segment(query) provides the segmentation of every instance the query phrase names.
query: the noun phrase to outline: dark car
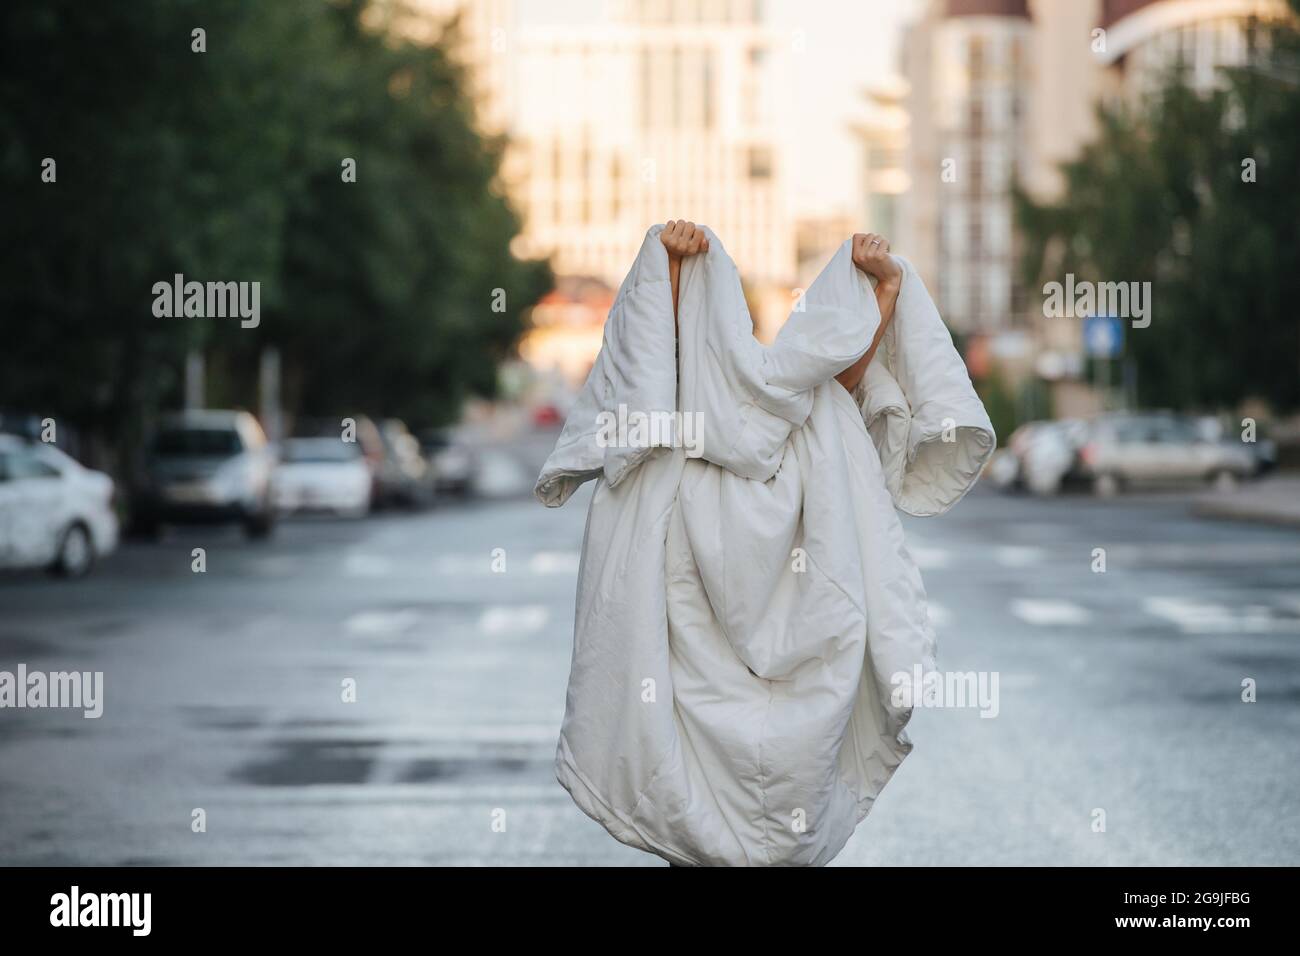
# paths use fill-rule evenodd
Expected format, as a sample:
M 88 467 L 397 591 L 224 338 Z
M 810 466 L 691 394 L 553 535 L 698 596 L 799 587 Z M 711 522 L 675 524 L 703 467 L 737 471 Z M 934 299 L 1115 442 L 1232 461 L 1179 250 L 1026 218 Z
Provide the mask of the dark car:
M 424 507 L 432 504 L 435 492 L 429 465 L 421 452 L 420 445 L 401 419 L 389 418 L 380 423 L 379 431 L 385 454 L 379 471 L 379 500 L 385 505 L 400 505 L 408 507 Z

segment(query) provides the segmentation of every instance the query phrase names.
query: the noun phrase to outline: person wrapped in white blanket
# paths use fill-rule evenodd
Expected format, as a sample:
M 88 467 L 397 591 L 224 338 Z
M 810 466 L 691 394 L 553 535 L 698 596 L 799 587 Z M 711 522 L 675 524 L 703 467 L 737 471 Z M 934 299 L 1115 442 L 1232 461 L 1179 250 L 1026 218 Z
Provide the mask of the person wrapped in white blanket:
M 923 283 L 880 235 L 858 235 L 845 242 L 802 297 L 771 347 L 755 340 L 736 269 L 714 233 L 686 221 L 652 227 L 613 304 L 595 365 L 537 482 L 536 495 L 546 506 L 561 506 L 582 483 L 595 478 L 579 575 L 573 657 L 555 772 L 578 805 L 618 839 L 680 865 L 821 865 L 836 856 L 912 746 L 906 735 L 917 674 L 934 670 L 935 642 L 918 568 L 907 552 L 895 507 L 914 515 L 941 515 L 970 489 L 995 446 L 993 429 Z

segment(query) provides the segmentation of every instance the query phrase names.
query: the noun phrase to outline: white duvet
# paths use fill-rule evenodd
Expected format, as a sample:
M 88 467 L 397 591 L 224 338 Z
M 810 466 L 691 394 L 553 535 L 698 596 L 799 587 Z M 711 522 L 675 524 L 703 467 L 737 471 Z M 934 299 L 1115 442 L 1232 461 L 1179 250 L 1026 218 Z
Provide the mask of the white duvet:
M 912 712 L 899 682 L 934 668 L 935 643 L 919 573 L 905 546 L 895 507 L 914 515 L 940 515 L 970 490 L 995 444 L 991 424 L 925 287 L 907 263 L 894 320 L 854 397 L 832 378 L 866 351 L 881 321 L 871 284 L 853 265 L 847 240 L 820 274 L 769 348 L 755 340 L 735 266 L 711 231 L 709 252 L 684 260 L 679 287 L 680 350 L 674 328 L 667 258 L 655 225 L 649 232 L 611 310 L 598 359 L 537 482 L 536 494 L 547 506 L 560 506 L 585 481 L 598 478 L 589 512 L 578 584 L 572 667 L 556 763 L 557 776 L 579 806 L 618 839 L 682 865 L 819 865 L 835 857 L 911 747 L 903 730 Z

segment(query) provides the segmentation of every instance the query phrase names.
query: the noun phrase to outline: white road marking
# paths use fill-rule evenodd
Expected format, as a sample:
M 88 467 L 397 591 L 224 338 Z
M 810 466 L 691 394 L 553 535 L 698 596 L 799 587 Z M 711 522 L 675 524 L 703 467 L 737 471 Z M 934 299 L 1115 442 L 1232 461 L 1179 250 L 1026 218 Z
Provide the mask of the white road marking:
M 1151 597 L 1144 600 L 1143 607 L 1146 612 L 1171 622 L 1185 633 L 1269 633 L 1300 632 L 1300 618 L 1278 617 L 1272 608 L 1264 605 L 1249 605 L 1233 608 L 1223 604 L 1182 597 Z
M 489 636 L 518 635 L 533 633 L 543 628 L 549 620 L 549 609 L 543 605 L 524 605 L 520 606 L 490 606 L 484 609 L 478 621 L 479 632 Z
M 413 628 L 419 623 L 420 617 L 414 610 L 405 609 L 397 611 L 364 611 L 355 613 L 346 619 L 344 627 L 350 633 L 366 636 L 378 636 L 405 633 Z
M 344 573 L 351 576 L 372 578 L 385 576 L 391 573 L 393 565 L 392 561 L 385 557 L 378 555 L 354 552 L 348 554 L 344 560 L 343 569 Z
M 1041 563 L 1046 555 L 1045 549 L 1031 546 L 1011 546 L 999 546 L 995 551 L 995 560 L 1004 567 L 1021 568 L 1035 565 Z
M 1012 600 L 1010 607 L 1012 614 L 1029 624 L 1036 626 L 1058 626 L 1081 625 L 1090 620 L 1090 614 L 1083 608 L 1069 601 L 1045 599 L 1032 599 L 1022 598 Z
M 576 574 L 579 568 L 580 560 L 580 553 L 575 551 L 567 552 L 556 552 L 548 551 L 535 553 L 530 559 L 528 565 L 530 572 L 540 575 L 559 574 Z

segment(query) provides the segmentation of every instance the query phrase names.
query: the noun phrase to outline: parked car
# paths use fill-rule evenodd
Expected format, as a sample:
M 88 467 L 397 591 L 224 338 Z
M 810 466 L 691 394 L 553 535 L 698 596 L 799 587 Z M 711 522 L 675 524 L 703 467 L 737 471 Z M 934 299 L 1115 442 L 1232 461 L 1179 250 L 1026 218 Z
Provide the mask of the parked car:
M 1077 451 L 1087 427 L 1082 421 L 1072 419 L 1059 421 L 1035 421 L 1023 424 L 1012 432 L 1003 448 L 996 453 L 989 466 L 989 475 L 995 486 L 1005 490 L 1029 490 L 1039 495 L 1056 493 L 1066 481 L 1077 474 Z
M 383 443 L 384 457 L 379 470 L 378 499 L 385 505 L 398 504 L 410 507 L 421 507 L 432 503 L 434 492 L 432 477 L 428 463 L 421 454 L 419 443 L 401 419 L 389 418 L 380 423 L 379 432 Z
M 1259 461 L 1254 451 L 1242 443 L 1229 440 L 1207 440 L 1194 418 L 1166 413 L 1134 413 L 1102 416 L 1090 423 L 1088 436 L 1079 453 L 1080 467 L 1098 495 L 1113 495 L 1126 486 L 1209 481 L 1219 488 L 1230 488 L 1259 470 Z
M 1083 479 L 1080 461 L 1080 451 L 1089 436 L 1089 424 L 1081 419 L 1064 419 L 1059 421 L 1044 422 L 1033 431 L 1023 450 L 1024 487 L 1036 495 L 1054 495 L 1067 485 L 1080 483 Z
M 108 475 L 86 468 L 51 445 L 0 434 L 0 568 L 43 567 L 67 577 L 86 575 L 97 559 L 112 552 L 118 543 L 119 527 L 114 505 L 114 483 Z
M 277 510 L 281 513 L 300 511 L 326 511 L 349 517 L 362 517 L 371 509 L 373 489 L 371 472 L 358 445 L 335 437 L 300 437 L 285 440 L 282 444 L 274 484 L 274 498 Z
M 304 418 L 295 423 L 294 436 L 304 438 L 328 438 L 346 441 L 356 446 L 371 476 L 371 489 L 370 500 L 372 505 L 379 504 L 381 496 L 381 477 L 386 453 L 379 427 L 366 415 L 350 415 L 337 418 Z
M 275 525 L 272 489 L 276 457 L 256 419 L 247 412 L 206 410 L 183 412 L 167 417 L 149 443 L 144 471 L 133 498 L 134 526 L 144 534 L 156 534 L 163 523 L 240 523 L 250 538 L 265 538 Z
M 1018 458 L 1009 448 L 998 448 L 990 459 L 985 471 L 986 479 L 996 488 L 1003 491 L 1011 491 L 1020 487 L 1020 466 Z
M 1204 416 L 1196 421 L 1201 439 L 1211 442 L 1221 442 L 1246 448 L 1254 464 L 1254 475 L 1263 475 L 1274 469 L 1277 464 L 1277 444 L 1256 426 L 1251 441 L 1244 441 L 1240 420 L 1234 417 Z
M 476 457 L 470 446 L 459 438 L 451 428 L 427 431 L 422 435 L 421 448 L 432 470 L 435 489 L 438 494 L 465 496 L 471 492 L 476 468 Z
M 1023 424 L 1012 431 L 1000 448 L 996 450 L 988 466 L 988 476 L 997 488 L 1007 491 L 1020 490 L 1024 488 L 1024 476 L 1023 463 L 1025 450 L 1034 430 L 1047 423 L 1034 421 Z

